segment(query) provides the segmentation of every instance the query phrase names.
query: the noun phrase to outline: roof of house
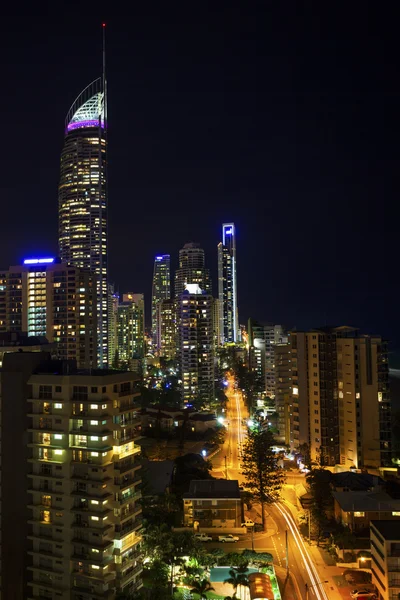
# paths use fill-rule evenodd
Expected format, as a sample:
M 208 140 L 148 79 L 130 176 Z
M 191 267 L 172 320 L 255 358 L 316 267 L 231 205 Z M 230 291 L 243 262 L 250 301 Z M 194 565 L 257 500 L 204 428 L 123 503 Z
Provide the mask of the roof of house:
M 400 541 L 400 521 L 392 520 L 373 520 L 370 524 L 387 540 Z
M 379 485 L 384 485 L 384 481 L 378 476 L 367 473 L 355 473 L 351 471 L 339 473 L 333 473 L 331 476 L 331 482 L 334 487 L 345 487 L 353 491 L 367 491 L 372 488 Z
M 192 421 L 201 421 L 205 422 L 209 421 L 213 421 L 217 419 L 216 415 L 212 413 L 198 413 L 196 414 L 190 415 L 189 419 Z
M 367 512 L 376 511 L 381 512 L 395 510 L 400 511 L 400 500 L 394 499 L 385 492 L 374 492 L 350 491 L 348 492 L 333 492 L 333 496 L 338 503 L 341 509 L 346 512 L 351 512 L 358 511 Z
M 213 498 L 218 499 L 223 498 L 240 499 L 240 493 L 238 481 L 234 480 L 215 479 L 213 480 L 192 480 L 190 483 L 189 491 L 182 496 L 185 498 L 197 498 L 202 499 Z

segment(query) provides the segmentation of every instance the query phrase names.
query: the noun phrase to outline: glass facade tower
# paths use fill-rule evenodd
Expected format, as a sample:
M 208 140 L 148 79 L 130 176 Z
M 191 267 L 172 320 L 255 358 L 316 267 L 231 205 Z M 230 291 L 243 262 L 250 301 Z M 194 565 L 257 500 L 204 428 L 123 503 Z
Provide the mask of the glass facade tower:
M 107 214 L 107 135 L 106 131 L 107 115 L 105 79 L 103 75 L 86 87 L 73 103 L 66 117 L 64 146 L 62 150 L 59 189 L 59 248 L 62 261 L 77 267 L 88 269 L 96 275 L 97 297 L 98 350 L 97 351 L 98 363 L 100 367 L 106 366 L 108 361 L 108 323 Z
M 166 254 L 167 255 L 159 255 L 155 257 L 154 265 L 152 291 L 152 333 L 153 343 L 156 350 L 160 350 L 161 341 L 159 335 L 159 327 L 157 306 L 160 301 L 169 299 L 171 297 L 170 276 L 170 255 Z
M 224 223 L 222 227 L 222 241 L 218 245 L 218 293 L 220 304 L 220 339 L 221 343 L 230 343 L 240 341 L 237 300 L 236 261 L 236 233 L 234 223 Z

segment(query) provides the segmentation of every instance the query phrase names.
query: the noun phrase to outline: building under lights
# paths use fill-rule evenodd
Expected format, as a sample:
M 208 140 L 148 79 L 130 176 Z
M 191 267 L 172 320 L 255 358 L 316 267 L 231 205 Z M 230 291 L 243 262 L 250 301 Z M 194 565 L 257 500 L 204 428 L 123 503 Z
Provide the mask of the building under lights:
M 0 273 L 0 332 L 26 332 L 29 337 L 46 338 L 48 342 L 57 344 L 57 355 L 64 360 L 76 360 L 80 368 L 96 367 L 97 361 L 96 282 L 95 275 L 87 270 L 57 262 L 54 258 L 31 258 L 25 260 L 23 265 L 14 266 Z
M 159 340 L 159 355 L 167 360 L 174 360 L 177 353 L 177 329 L 176 306 L 176 299 L 166 299 L 157 303 L 157 319 L 158 331 L 157 336 Z
M 179 267 L 175 273 L 175 296 L 178 297 L 186 290 L 186 284 L 196 284 L 208 294 L 211 294 L 211 279 L 209 269 L 205 267 L 205 253 L 198 243 L 187 243 L 179 252 Z
M 214 353 L 212 307 L 213 296 L 200 289 L 199 284 L 186 284 L 186 289 L 178 298 L 179 361 L 182 384 L 182 390 L 181 394 L 183 407 L 193 403 L 207 403 L 214 400 L 215 395 L 214 376 Z
M 220 329 L 221 343 L 235 343 L 240 341 L 240 335 L 238 315 L 237 296 L 236 261 L 236 232 L 234 223 L 224 223 L 222 227 L 222 241 L 218 245 L 218 293 L 220 304 Z
M 136 364 L 143 359 L 145 355 L 144 326 L 145 321 L 144 308 L 144 294 L 127 293 L 123 295 L 123 301 L 118 305 L 117 314 L 117 345 L 119 366 L 124 365 L 131 370 L 137 370 Z
M 141 587 L 141 561 L 140 448 L 138 444 L 140 421 L 137 393 L 134 392 L 135 374 L 95 370 L 78 371 L 71 362 L 52 361 L 47 353 L 16 352 L 5 356 L 1 373 L 1 438 L 2 481 L 8 485 L 1 485 L 1 597 L 16 600 L 54 598 L 62 600 L 90 600 L 104 598 L 115 600 L 121 594 L 128 596 Z
M 86 87 L 76 99 L 67 114 L 65 125 L 65 139 L 61 157 L 59 189 L 59 248 L 62 261 L 77 267 L 87 269 L 95 273 L 97 278 L 97 320 L 98 342 L 98 366 L 106 366 L 108 362 L 108 288 L 107 249 L 108 245 L 107 230 L 107 135 L 106 131 L 107 119 L 106 85 L 104 75 Z
M 160 349 L 161 341 L 159 334 L 160 325 L 158 319 L 157 305 L 160 301 L 169 299 L 171 296 L 170 273 L 170 255 L 166 254 L 167 255 L 159 255 L 155 257 L 154 264 L 152 290 L 152 335 L 154 348 L 159 351 Z

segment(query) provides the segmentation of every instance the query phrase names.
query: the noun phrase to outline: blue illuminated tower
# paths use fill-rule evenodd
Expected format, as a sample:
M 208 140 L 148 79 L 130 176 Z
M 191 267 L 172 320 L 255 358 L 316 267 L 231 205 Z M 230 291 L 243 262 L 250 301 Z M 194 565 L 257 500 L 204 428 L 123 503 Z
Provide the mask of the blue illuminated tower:
M 218 245 L 218 290 L 220 309 L 220 344 L 240 341 L 239 322 L 238 318 L 237 295 L 236 262 L 236 232 L 234 223 L 224 223 L 222 227 L 222 241 Z

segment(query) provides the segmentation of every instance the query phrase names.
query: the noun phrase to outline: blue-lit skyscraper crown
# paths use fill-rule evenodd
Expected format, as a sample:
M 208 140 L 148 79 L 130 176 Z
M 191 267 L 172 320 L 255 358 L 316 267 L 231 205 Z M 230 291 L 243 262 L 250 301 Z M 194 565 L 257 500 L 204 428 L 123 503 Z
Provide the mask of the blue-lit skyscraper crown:
M 220 307 L 220 343 L 235 342 L 239 341 L 240 336 L 239 329 L 237 298 L 236 263 L 236 232 L 234 223 L 224 223 L 222 226 L 222 241 L 218 246 L 218 283 Z

